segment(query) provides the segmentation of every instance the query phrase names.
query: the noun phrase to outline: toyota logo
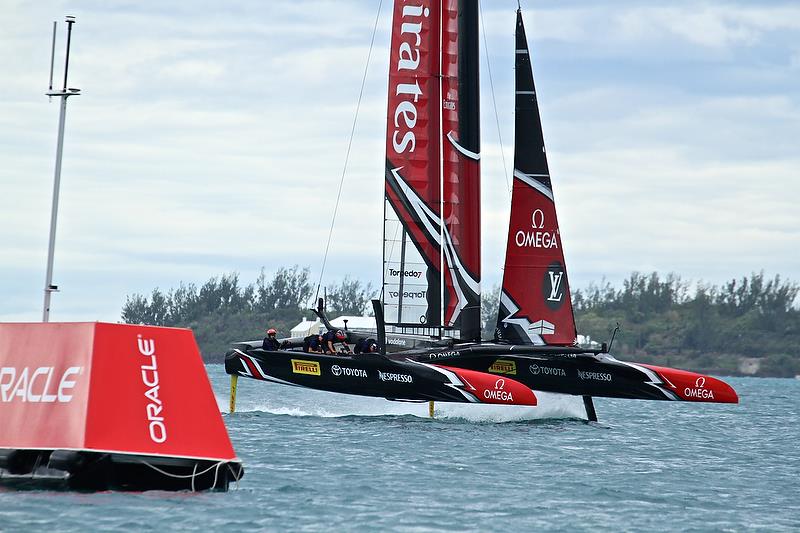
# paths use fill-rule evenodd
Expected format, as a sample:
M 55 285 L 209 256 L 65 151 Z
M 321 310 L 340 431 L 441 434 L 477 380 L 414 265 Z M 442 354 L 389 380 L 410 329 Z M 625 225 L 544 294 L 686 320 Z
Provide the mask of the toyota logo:
M 331 368 L 331 370 L 335 377 L 336 376 L 340 376 L 342 373 L 341 367 L 338 365 L 333 365 Z
M 530 372 L 534 375 L 538 375 L 540 373 L 540 369 L 537 364 L 533 364 L 529 366 L 529 368 Z

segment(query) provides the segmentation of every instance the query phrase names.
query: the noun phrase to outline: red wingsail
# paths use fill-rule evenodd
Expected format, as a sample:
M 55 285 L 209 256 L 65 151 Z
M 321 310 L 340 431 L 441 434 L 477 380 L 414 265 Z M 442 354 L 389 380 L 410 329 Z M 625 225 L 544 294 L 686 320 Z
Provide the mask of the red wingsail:
M 503 280 L 496 334 L 499 339 L 518 344 L 570 345 L 575 343 L 577 336 L 570 296 L 567 274 L 545 149 L 528 47 L 521 15 L 518 10 L 516 40 L 516 88 L 515 155 L 512 203 Z
M 441 260 L 440 123 L 440 24 L 441 7 L 438 0 L 396 1 L 394 7 L 390 57 L 386 152 L 383 300 L 386 324 L 427 328 L 441 326 Z
M 443 213 L 445 228 L 443 250 L 445 263 L 444 274 L 444 325 L 456 329 L 461 339 L 476 340 L 480 338 L 480 154 L 479 115 L 478 0 L 444 0 L 442 16 L 442 105 Z

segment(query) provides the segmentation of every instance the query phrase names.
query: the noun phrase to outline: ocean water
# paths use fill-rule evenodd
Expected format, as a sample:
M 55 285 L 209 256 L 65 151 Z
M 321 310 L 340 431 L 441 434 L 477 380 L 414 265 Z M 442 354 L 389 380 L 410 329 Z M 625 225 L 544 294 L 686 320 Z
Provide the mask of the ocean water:
M 427 419 L 427 404 L 408 404 L 318 392 L 240 378 L 237 413 L 227 414 L 229 380 L 220 364 L 207 366 L 236 451 L 245 463 L 245 477 L 227 493 L 170 493 L 164 492 L 83 494 L 43 491 L 0 491 L 0 531 L 175 530 L 254 531 L 800 531 L 800 380 L 729 378 L 741 397 L 739 405 L 723 405 L 595 399 L 600 423 L 585 423 L 579 399 L 542 394 L 537 408 L 437 404 L 435 420 Z

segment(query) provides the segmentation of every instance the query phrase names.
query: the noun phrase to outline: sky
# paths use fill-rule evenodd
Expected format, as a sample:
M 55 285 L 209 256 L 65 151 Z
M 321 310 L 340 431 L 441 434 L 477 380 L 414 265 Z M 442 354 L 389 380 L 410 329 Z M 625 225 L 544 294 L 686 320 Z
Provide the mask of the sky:
M 75 15 L 68 84 L 82 91 L 68 102 L 55 261 L 51 321 L 118 321 L 126 297 L 238 271 L 242 283 L 253 283 L 262 267 L 268 276 L 281 266 L 308 266 L 317 283 L 378 8 L 379 0 L 163 1 L 1 1 L 3 16 L 0 49 L 0 321 L 40 321 L 45 277 L 59 104 L 46 98 L 52 21 L 59 20 L 55 79 L 63 79 L 64 15 Z M 605 280 L 618 284 L 632 271 L 676 273 L 689 280 L 719 283 L 760 271 L 800 281 L 800 4 L 794 1 L 677 1 L 661 5 L 637 0 L 549 2 L 522 1 L 571 287 L 578 288 Z M 383 0 L 323 284 L 334 284 L 347 275 L 380 285 L 384 142 L 391 1 Z M 481 50 L 483 287 L 488 290 L 501 280 L 510 198 L 508 186 L 513 158 L 513 63 L 516 0 L 484 0 Z

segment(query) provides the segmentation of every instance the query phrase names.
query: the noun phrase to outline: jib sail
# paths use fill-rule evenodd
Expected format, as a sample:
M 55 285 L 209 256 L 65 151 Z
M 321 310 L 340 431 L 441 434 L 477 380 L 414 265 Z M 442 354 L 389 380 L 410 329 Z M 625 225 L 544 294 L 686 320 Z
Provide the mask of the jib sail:
M 437 335 L 443 327 L 456 328 L 455 336 L 473 338 L 479 334 L 480 298 L 480 263 L 477 74 L 477 0 L 397 0 L 394 7 L 390 59 L 386 151 L 383 295 L 385 319 L 391 331 Z M 467 44 L 475 49 L 464 53 Z
M 561 239 L 548 167 L 530 58 L 521 12 L 517 11 L 516 39 L 516 83 L 515 152 L 512 202 L 504 272 L 496 332 L 497 339 L 520 344 L 570 345 L 575 343 L 577 336 Z

